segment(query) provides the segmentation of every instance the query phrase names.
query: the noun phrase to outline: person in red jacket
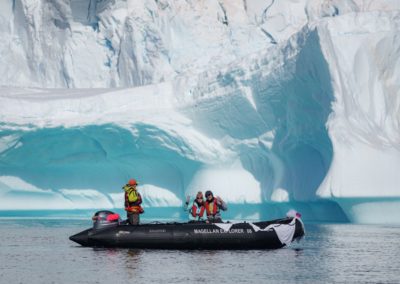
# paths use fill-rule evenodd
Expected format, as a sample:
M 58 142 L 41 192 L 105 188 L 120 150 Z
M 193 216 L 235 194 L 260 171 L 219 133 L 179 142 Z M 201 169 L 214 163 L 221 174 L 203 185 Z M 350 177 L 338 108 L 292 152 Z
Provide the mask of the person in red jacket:
M 200 191 L 196 194 L 196 197 L 190 209 L 189 210 L 191 217 L 192 220 L 201 221 L 203 221 L 204 212 L 205 212 L 203 193 Z
M 220 211 L 221 210 L 225 211 L 227 210 L 227 206 L 225 202 L 219 197 L 214 197 L 212 192 L 207 190 L 205 194 L 206 198 L 205 207 L 207 215 L 207 222 L 210 223 L 218 223 L 222 222 Z
M 123 188 L 125 192 L 125 209 L 127 213 L 127 217 L 128 221 L 131 225 L 138 225 L 140 221 L 140 216 L 144 211 L 142 207 L 141 208 L 142 198 L 140 194 L 137 190 L 137 186 L 138 184 L 136 180 L 134 179 L 130 179 L 129 181 Z

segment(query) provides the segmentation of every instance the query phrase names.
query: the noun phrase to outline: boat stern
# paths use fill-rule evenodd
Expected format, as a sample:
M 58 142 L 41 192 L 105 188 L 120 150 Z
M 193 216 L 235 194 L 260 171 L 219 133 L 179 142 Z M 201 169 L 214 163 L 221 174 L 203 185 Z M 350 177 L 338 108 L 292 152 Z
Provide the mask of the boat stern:
M 293 237 L 293 241 L 295 240 L 300 241 L 305 235 L 305 230 L 304 225 L 301 219 L 300 218 L 296 218 L 295 221 L 295 231 Z

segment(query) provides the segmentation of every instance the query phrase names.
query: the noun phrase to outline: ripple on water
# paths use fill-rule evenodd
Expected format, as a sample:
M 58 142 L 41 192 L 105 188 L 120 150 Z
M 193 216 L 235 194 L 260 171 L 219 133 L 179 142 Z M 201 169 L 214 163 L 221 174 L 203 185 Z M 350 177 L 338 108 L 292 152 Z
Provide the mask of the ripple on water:
M 360 282 L 399 283 L 400 279 L 398 272 L 400 268 L 400 227 L 351 225 L 346 224 L 336 225 L 307 225 L 307 236 L 299 243 L 294 243 L 291 247 L 277 250 L 229 251 L 185 251 L 88 248 L 81 247 L 68 240 L 69 236 L 86 228 L 89 224 L 84 221 L 57 221 L 53 220 L 47 225 L 45 219 L 39 222 L 17 222 L 13 220 L 0 220 L 0 233 L 2 237 L 0 260 L 1 264 L 0 275 L 3 283 L 120 283 L 128 281 L 139 283 L 181 283 L 194 282 L 198 283 L 212 280 L 221 283 L 263 283 L 267 282 L 280 283 L 310 282 L 317 283 L 342 282 Z

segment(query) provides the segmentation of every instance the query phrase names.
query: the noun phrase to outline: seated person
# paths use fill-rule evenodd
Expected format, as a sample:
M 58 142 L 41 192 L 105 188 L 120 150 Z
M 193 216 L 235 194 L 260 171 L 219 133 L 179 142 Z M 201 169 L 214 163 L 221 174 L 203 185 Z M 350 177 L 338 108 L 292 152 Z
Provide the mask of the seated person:
M 189 217 L 191 221 L 201 221 L 205 220 L 203 218 L 205 210 L 204 203 L 203 195 L 201 191 L 199 191 L 196 195 L 196 197 L 188 211 L 190 212 Z M 188 209 L 187 206 L 188 207 L 190 199 L 189 195 L 186 201 L 186 210 Z
M 227 210 L 227 206 L 225 202 L 219 197 L 214 197 L 212 192 L 207 190 L 205 194 L 206 198 L 205 207 L 207 215 L 207 223 L 218 223 L 222 222 L 220 211 L 221 210 L 225 211 Z

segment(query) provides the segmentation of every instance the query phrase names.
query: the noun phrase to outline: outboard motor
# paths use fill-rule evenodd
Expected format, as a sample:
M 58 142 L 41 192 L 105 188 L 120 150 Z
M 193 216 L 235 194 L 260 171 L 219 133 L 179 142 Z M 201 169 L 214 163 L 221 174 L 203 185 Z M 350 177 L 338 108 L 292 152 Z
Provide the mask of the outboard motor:
M 102 210 L 104 211 L 100 211 L 96 212 L 92 218 L 93 222 L 93 230 L 99 230 L 103 229 L 117 226 L 121 221 L 119 214 L 106 210 Z

